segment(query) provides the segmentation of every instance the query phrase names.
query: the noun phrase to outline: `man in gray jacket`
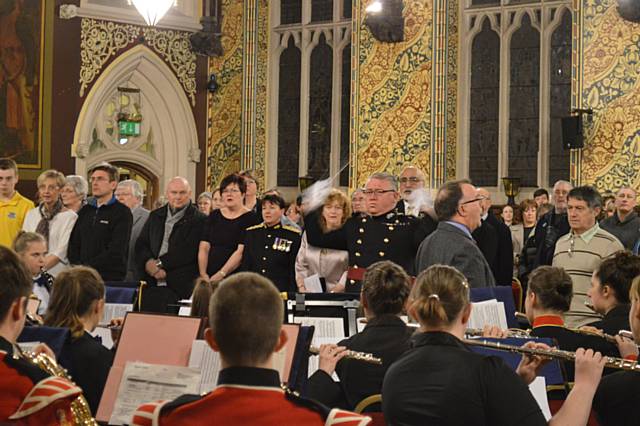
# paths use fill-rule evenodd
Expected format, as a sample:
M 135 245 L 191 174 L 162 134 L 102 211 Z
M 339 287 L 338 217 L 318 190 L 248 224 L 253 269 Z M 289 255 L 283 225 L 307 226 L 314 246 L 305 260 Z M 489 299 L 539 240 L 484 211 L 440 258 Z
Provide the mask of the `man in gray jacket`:
M 129 245 L 129 250 L 127 268 L 126 281 L 135 281 L 141 279 L 142 273 L 137 268 L 134 258 L 135 252 L 134 247 L 140 233 L 149 215 L 149 211 L 141 205 L 143 198 L 143 192 L 140 184 L 134 180 L 129 179 L 119 182 L 115 192 L 115 197 L 123 204 L 130 208 L 133 217 L 133 221 Z
M 439 222 L 437 229 L 423 241 L 418 250 L 416 258 L 416 273 L 420 272 L 435 264 L 442 264 L 454 267 L 460 271 L 467 279 L 471 287 L 490 287 L 495 286 L 495 281 L 488 263 L 472 237 L 471 233 L 480 226 L 482 211 L 481 202 L 484 198 L 478 195 L 477 189 L 466 180 L 446 182 L 438 191 L 434 205 Z
M 616 210 L 612 216 L 601 221 L 600 227 L 617 237 L 627 250 L 633 250 L 635 244 L 640 238 L 640 217 L 635 213 L 634 209 L 636 205 L 636 190 L 628 186 L 623 186 L 617 191 L 615 199 L 615 206 Z

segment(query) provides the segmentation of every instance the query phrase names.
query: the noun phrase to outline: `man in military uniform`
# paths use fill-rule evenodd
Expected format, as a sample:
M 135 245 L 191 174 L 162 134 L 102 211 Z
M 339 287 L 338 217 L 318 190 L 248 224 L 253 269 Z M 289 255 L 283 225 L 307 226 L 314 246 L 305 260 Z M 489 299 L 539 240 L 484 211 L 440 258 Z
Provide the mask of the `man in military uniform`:
M 71 410 L 71 402 L 83 392 L 79 387 L 65 379 L 51 376 L 29 361 L 23 358 L 16 348 L 15 343 L 24 326 L 26 315 L 27 300 L 31 292 L 32 283 L 30 276 L 15 253 L 7 248 L 0 246 L 0 274 L 2 281 L 0 288 L 0 424 L 43 425 L 71 425 L 73 420 Z M 44 352 L 53 357 L 53 353 L 45 345 L 40 345 L 34 352 Z
M 245 239 L 241 270 L 255 272 L 271 279 L 281 292 L 292 292 L 296 290 L 295 271 L 295 262 L 301 241 L 301 231 L 296 227 L 286 225 L 281 222 L 285 206 L 284 198 L 276 194 L 266 194 L 261 201 L 263 223 L 247 228 Z
M 210 393 L 204 396 L 184 396 L 172 402 L 162 401 L 142 405 L 133 416 L 132 425 L 140 426 L 163 425 L 207 425 L 213 423 L 219 426 L 258 424 L 264 426 L 297 425 L 336 425 L 345 426 L 366 425 L 370 423 L 371 418 L 338 409 L 330 409 L 316 402 L 304 399 L 281 387 L 279 373 L 272 369 L 274 353 L 283 348 L 287 340 L 287 334 L 282 328 L 284 309 L 277 288 L 267 279 L 254 273 L 242 272 L 225 279 L 212 297 L 209 308 L 209 327 L 205 332 L 205 339 L 212 349 L 219 352 L 222 368 L 218 377 L 218 386 Z
M 408 274 L 414 275 L 414 263 L 417 249 L 426 236 L 435 230 L 437 222 L 427 214 L 418 218 L 395 211 L 396 205 L 399 201 L 398 184 L 396 177 L 387 173 L 375 173 L 368 179 L 364 191 L 367 209 L 367 216 L 349 218 L 342 228 L 324 234 L 319 225 L 317 218 L 321 210 L 314 210 L 305 217 L 305 221 L 308 243 L 315 246 L 349 251 L 349 269 L 346 291 L 359 293 L 359 284 L 367 267 L 373 263 L 382 260 L 390 260 L 402 266 Z

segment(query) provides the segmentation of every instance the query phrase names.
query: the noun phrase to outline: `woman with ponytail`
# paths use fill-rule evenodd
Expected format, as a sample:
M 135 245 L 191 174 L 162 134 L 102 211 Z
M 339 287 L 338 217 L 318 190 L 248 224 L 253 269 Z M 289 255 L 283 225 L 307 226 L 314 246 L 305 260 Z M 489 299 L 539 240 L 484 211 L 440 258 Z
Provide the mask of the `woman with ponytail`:
M 64 327 L 70 329 L 70 341 L 65 348 L 66 360 L 61 358 L 61 363 L 67 368 L 73 379 L 82 389 L 93 414 L 95 415 L 113 359 L 113 352 L 107 349 L 91 335 L 103 317 L 105 298 L 105 285 L 99 274 L 92 268 L 81 266 L 76 266 L 63 271 L 55 279 L 49 304 L 45 319 L 45 325 L 55 327 Z
M 463 341 L 472 308 L 469 297 L 469 286 L 464 276 L 453 267 L 434 264 L 418 276 L 408 301 L 408 313 L 420 323 L 419 332 L 412 339 L 412 348 L 393 364 L 385 376 L 382 391 L 383 410 L 387 424 L 396 426 L 421 424 L 445 426 L 462 425 L 488 426 L 515 425 L 523 426 L 546 425 L 546 420 L 527 386 L 536 376 L 543 361 L 538 357 L 524 357 L 515 373 L 498 357 L 481 355 L 468 350 Z M 604 361 L 601 355 L 581 350 L 576 355 L 576 384 L 562 407 L 550 421 L 549 425 L 586 425 L 588 418 L 592 399 L 602 373 Z M 543 344 L 527 343 L 528 346 L 547 348 Z
M 364 274 L 360 300 L 367 320 L 364 330 L 342 341 L 337 345 L 322 345 L 320 349 L 319 370 L 310 377 L 307 389 L 308 396 L 321 402 L 330 407 L 338 407 L 352 410 L 364 398 L 381 392 L 384 375 L 391 364 L 409 348 L 409 340 L 413 331 L 399 316 L 404 314 L 406 302 L 410 291 L 409 278 L 403 268 L 390 261 L 380 261 L 369 266 Z M 346 354 L 347 349 L 360 352 L 371 353 L 383 361 L 383 365 L 374 365 L 355 360 L 346 359 L 341 360 Z M 335 383 L 331 377 L 335 370 L 341 383 Z
M 591 349 L 605 355 L 618 357 L 619 353 L 615 345 L 608 342 L 600 336 L 582 333 L 577 330 L 566 328 L 564 315 L 570 308 L 573 295 L 573 288 L 572 279 L 563 268 L 548 266 L 540 266 L 530 274 L 528 288 L 525 300 L 525 307 L 527 318 L 532 326 L 531 335 L 537 337 L 551 338 L 557 341 L 559 349 L 575 352 L 579 348 Z M 565 362 L 568 381 L 573 381 L 573 363 Z

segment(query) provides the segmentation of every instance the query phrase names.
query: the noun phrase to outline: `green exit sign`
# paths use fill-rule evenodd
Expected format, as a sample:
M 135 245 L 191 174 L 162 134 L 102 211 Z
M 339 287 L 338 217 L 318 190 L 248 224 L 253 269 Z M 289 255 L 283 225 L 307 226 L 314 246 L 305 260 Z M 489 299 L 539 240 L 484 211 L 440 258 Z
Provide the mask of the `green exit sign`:
M 122 136 L 140 136 L 140 122 L 128 121 L 123 120 L 118 122 L 119 134 Z

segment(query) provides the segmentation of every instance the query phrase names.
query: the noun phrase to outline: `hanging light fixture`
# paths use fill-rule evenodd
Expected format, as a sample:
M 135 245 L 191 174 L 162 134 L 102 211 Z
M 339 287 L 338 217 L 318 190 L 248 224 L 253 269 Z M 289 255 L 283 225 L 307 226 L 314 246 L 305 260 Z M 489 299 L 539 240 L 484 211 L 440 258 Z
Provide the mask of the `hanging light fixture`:
M 164 16 L 172 6 L 175 6 L 176 0 L 129 0 L 129 4 L 133 4 L 145 21 L 148 26 L 155 26 Z

